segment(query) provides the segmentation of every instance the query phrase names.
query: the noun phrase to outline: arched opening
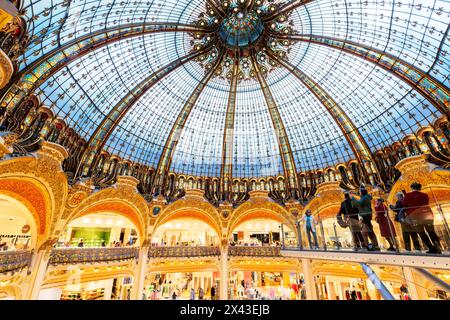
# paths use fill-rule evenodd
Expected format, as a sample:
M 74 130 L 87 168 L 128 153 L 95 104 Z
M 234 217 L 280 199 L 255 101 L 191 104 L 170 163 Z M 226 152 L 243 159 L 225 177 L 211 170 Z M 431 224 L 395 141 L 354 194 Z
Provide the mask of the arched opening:
M 21 250 L 28 250 L 35 247 L 37 239 L 37 226 L 32 214 L 25 204 L 18 200 L 10 196 L 4 194 L 0 194 L 0 251 Z
M 66 226 L 59 239 L 57 246 L 62 247 L 118 247 L 139 245 L 139 236 L 138 229 L 134 223 L 128 218 L 118 214 L 110 212 L 98 212 L 84 215 L 73 220 Z
M 160 225 L 155 232 L 152 238 L 152 245 L 161 246 L 215 246 L 220 244 L 220 238 L 215 229 L 205 221 L 198 219 L 186 217 L 187 218 L 182 217 L 176 218 L 177 217 Z
M 288 226 L 284 225 L 278 220 L 267 218 L 256 218 L 258 217 L 250 219 L 244 219 L 232 230 L 229 241 L 233 245 L 256 246 L 272 246 L 281 245 L 283 241 L 283 231 L 284 233 L 284 240 L 285 246 L 295 246 L 297 242 L 295 231 Z

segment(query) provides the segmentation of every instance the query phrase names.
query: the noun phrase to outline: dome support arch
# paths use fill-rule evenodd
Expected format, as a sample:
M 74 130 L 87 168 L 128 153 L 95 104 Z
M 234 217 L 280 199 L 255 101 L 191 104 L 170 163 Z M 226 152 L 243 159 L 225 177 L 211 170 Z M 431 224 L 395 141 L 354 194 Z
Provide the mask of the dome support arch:
M 220 176 L 222 180 L 222 191 L 228 194 L 231 188 L 231 184 L 233 173 L 233 150 L 234 128 L 237 89 L 239 65 L 239 58 L 238 53 L 236 50 L 232 74 L 232 78 L 230 80 L 230 86 L 227 106 L 226 115 L 223 138 L 221 171 Z
M 360 133 L 358 129 L 342 109 L 326 91 L 321 86 L 299 69 L 282 58 L 277 57 L 273 51 L 269 50 L 268 55 L 284 67 L 307 87 L 316 97 L 326 109 L 341 130 L 359 162 L 361 167 L 369 178 L 373 178 L 372 184 L 379 181 L 380 176 L 372 153 L 367 143 Z
M 125 115 L 136 102 L 151 88 L 162 79 L 179 67 L 210 50 L 208 49 L 201 49 L 203 50 L 194 51 L 184 56 L 173 61 L 167 65 L 161 68 L 143 80 L 115 105 L 103 120 L 89 140 L 86 150 L 81 159 L 79 167 L 77 171 L 76 176 L 81 174 L 80 170 L 83 165 L 85 169 L 89 169 L 95 167 L 99 154 L 109 137 Z
M 7 110 L 10 112 L 17 106 L 32 92 L 57 72 L 73 62 L 97 49 L 118 41 L 128 38 L 136 37 L 148 34 L 164 32 L 210 32 L 213 30 L 192 25 L 173 23 L 149 23 L 145 24 L 131 24 L 121 25 L 104 30 L 100 30 L 78 38 L 63 45 L 47 53 L 19 73 L 11 83 L 19 83 L 19 90 L 16 94 L 12 87 L 6 92 L 3 101 L 3 105 L 7 106 Z
M 443 114 L 450 119 L 450 89 L 427 73 L 423 71 L 411 64 L 395 56 L 377 49 L 357 43 L 352 41 L 317 35 L 305 35 L 299 34 L 287 36 L 275 33 L 271 34 L 278 39 L 286 39 L 296 41 L 302 41 L 327 46 L 353 55 L 371 62 L 383 69 L 399 78 L 408 84 L 417 91 L 424 97 Z M 443 41 L 447 38 L 450 26 L 448 27 L 445 35 Z M 442 42 L 437 55 L 437 57 L 442 49 Z
M 288 194 L 292 197 L 291 191 L 299 187 L 296 168 L 294 159 L 288 136 L 285 129 L 278 107 L 267 83 L 262 73 L 258 64 L 255 59 L 256 54 L 252 54 L 252 64 L 265 99 L 277 139 L 285 177 L 286 177 L 289 191 Z
M 213 66 L 205 75 L 203 79 L 200 81 L 186 102 L 175 120 L 165 144 L 163 151 L 158 162 L 157 171 L 156 171 L 159 176 L 159 180 L 154 180 L 158 182 L 154 187 L 159 189 L 160 194 L 164 184 L 166 175 L 170 169 L 171 162 L 176 149 L 177 144 L 188 118 L 198 99 L 209 81 L 220 64 L 224 56 L 224 50 L 221 50 Z

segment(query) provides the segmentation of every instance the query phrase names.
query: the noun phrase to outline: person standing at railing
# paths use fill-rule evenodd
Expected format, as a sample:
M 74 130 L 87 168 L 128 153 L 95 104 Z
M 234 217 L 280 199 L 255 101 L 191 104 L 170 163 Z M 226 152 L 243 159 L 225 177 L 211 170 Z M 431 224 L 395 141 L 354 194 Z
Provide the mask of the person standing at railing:
M 396 234 L 395 229 L 391 220 L 388 215 L 388 211 L 386 206 L 384 204 L 384 199 L 380 198 L 376 200 L 375 207 L 376 215 L 375 220 L 379 225 L 381 236 L 385 238 L 389 245 L 388 251 L 395 251 L 395 240 Z
M 316 231 L 317 220 L 312 216 L 311 212 L 312 211 L 308 209 L 305 213 L 305 214 L 302 218 L 304 229 L 307 235 L 310 248 L 311 249 L 313 249 L 311 234 L 313 235 L 314 241 L 314 248 L 318 249 L 318 243 Z
M 344 200 L 341 204 L 340 210 L 337 215 L 338 224 L 343 227 L 348 227 L 350 228 L 353 240 L 353 247 L 356 252 L 361 249 L 367 247 L 367 243 L 364 242 L 364 238 L 361 231 L 362 230 L 358 215 L 359 211 L 356 207 L 352 206 L 352 201 L 351 201 L 349 192 L 344 192 Z
M 379 251 L 380 249 L 378 245 L 378 241 L 376 236 L 373 230 L 372 219 L 372 205 L 371 207 L 372 196 L 368 194 L 368 192 L 363 186 L 360 190 L 360 195 L 361 195 L 359 200 L 352 196 L 352 206 L 356 206 L 358 208 L 360 217 L 361 217 L 363 226 L 362 232 L 364 239 L 364 243 L 366 244 L 369 251 Z M 371 242 L 371 246 L 369 246 L 368 242 L 369 238 Z
M 397 200 L 395 205 L 389 205 L 390 209 L 396 213 L 395 220 L 400 223 L 401 227 L 402 235 L 406 250 L 411 252 L 411 240 L 416 251 L 421 251 L 421 248 L 418 235 L 416 231 L 412 226 L 405 222 L 404 217 L 405 219 L 405 209 L 402 203 L 405 196 L 403 192 L 398 192 L 396 195 Z
M 434 215 L 429 205 L 429 198 L 427 194 L 420 191 L 422 187 L 421 183 L 414 182 L 411 186 L 412 191 L 406 194 L 402 203 L 406 210 L 406 216 L 405 221 L 410 224 L 415 226 L 416 230 L 423 242 L 429 249 L 426 253 L 435 254 L 441 254 L 442 252 L 440 240 L 435 231 L 434 226 Z

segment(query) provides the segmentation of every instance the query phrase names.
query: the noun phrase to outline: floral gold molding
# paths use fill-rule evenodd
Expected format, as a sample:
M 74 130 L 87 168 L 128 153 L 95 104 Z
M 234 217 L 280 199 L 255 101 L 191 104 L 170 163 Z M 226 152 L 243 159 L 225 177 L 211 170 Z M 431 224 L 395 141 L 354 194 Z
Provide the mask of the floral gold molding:
M 0 48 L 0 89 L 1 89 L 7 85 L 7 84 L 10 80 L 13 74 L 14 68 L 12 63 L 8 56 Z M 2 22 L 1 19 L 1 8 L 0 10 L 0 26 Z

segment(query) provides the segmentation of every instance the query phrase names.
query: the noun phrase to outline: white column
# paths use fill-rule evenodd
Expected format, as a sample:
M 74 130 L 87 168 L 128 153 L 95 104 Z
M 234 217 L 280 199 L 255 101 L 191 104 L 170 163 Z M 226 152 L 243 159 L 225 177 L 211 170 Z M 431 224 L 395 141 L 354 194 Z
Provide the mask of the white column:
M 133 280 L 133 285 L 131 291 L 130 300 L 142 300 L 142 297 L 144 288 L 144 284 L 146 275 L 148 258 L 148 247 L 142 247 L 139 253 L 139 260 L 137 264 L 134 272 L 135 276 Z
M 109 280 L 104 280 L 103 282 L 105 287 L 104 290 L 104 300 L 111 300 L 112 291 L 113 285 L 113 279 Z
M 302 266 L 303 274 L 305 281 L 306 296 L 308 300 L 318 300 L 317 295 L 314 278 L 312 273 L 311 260 L 309 259 L 302 259 Z
M 30 300 L 37 300 L 39 297 L 39 293 L 42 285 L 44 281 L 49 260 L 50 256 L 50 250 L 42 250 L 37 253 L 31 266 L 31 270 L 34 270 L 30 276 L 28 291 L 25 299 Z
M 131 232 L 131 228 L 125 228 L 124 237 L 123 245 L 124 244 L 125 246 L 128 242 L 130 237 Z
M 227 300 L 228 298 L 228 286 L 229 278 L 228 280 L 229 275 L 228 264 L 228 247 L 224 246 L 221 251 L 220 266 L 220 300 Z
M 414 278 L 413 271 L 411 267 L 402 267 L 405 279 L 407 283 L 406 284 L 408 289 L 409 295 L 412 300 L 421 300 L 420 296 L 419 291 L 415 283 L 416 282 Z M 429 297 L 427 297 L 423 299 L 427 299 Z

